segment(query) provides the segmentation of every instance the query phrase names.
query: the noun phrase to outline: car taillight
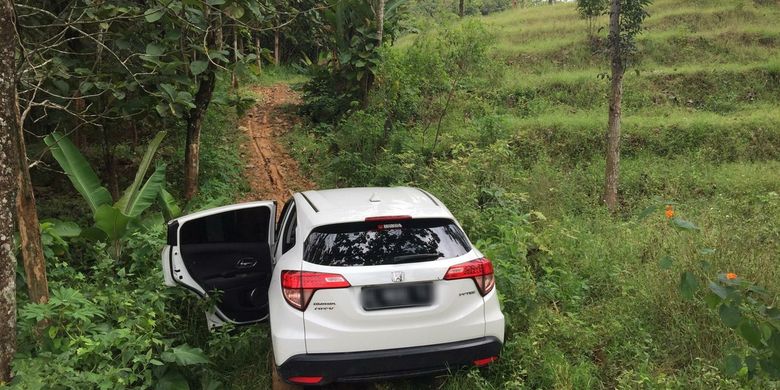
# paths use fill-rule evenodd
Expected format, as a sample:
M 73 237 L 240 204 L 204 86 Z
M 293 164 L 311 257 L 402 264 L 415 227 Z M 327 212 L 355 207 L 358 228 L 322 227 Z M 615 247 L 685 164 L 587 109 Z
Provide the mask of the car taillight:
M 290 305 L 299 310 L 304 311 L 308 305 L 315 291 L 322 289 L 344 288 L 352 285 L 341 275 L 337 274 L 313 272 L 301 271 L 286 271 L 281 272 L 281 282 L 284 296 L 286 300 Z
M 473 279 L 481 295 L 484 296 L 492 290 L 495 284 L 494 273 L 492 263 L 486 258 L 481 258 L 475 260 L 451 266 L 448 270 L 444 277 L 445 280 L 453 280 L 470 278 Z

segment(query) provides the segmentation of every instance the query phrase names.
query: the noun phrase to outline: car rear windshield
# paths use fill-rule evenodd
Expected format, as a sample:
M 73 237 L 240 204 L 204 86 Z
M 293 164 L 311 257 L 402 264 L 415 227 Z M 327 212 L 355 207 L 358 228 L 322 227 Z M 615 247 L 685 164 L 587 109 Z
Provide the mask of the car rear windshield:
M 451 219 L 410 219 L 409 220 L 347 223 L 328 225 L 315 228 L 306 239 L 304 249 L 304 260 L 310 263 L 331 266 L 366 266 L 429 261 L 457 257 L 465 254 L 472 250 L 464 233 Z

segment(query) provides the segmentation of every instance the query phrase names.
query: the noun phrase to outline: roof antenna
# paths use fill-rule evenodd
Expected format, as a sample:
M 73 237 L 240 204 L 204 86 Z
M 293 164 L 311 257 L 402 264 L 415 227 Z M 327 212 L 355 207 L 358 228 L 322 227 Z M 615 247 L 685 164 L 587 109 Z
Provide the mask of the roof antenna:
M 373 203 L 380 202 L 381 202 L 381 199 L 376 198 L 376 193 L 372 193 L 371 198 L 370 196 L 369 201 Z

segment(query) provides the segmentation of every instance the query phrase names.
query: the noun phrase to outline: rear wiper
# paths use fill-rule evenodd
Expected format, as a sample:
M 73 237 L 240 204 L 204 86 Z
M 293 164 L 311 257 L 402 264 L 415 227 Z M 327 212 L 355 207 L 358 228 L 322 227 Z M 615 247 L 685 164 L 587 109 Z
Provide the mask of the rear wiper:
M 443 256 L 438 253 L 420 253 L 418 254 L 414 254 L 394 256 L 392 260 L 395 264 L 401 263 L 416 262 L 430 260 L 434 260 Z

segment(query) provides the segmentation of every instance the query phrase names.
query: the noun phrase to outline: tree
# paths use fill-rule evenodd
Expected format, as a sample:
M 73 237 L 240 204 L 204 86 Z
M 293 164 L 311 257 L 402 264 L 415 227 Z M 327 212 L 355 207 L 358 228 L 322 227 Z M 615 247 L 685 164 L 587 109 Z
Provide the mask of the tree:
M 16 261 L 13 249 L 14 214 L 15 196 L 17 184 L 15 149 L 13 145 L 19 123 L 19 116 L 16 91 L 15 60 L 15 29 L 13 5 L 11 0 L 1 0 L 0 5 L 0 384 L 11 380 L 10 365 L 16 350 L 16 293 L 15 289 Z
M 606 136 L 607 145 L 606 152 L 605 184 L 602 199 L 610 210 L 614 212 L 617 208 L 617 196 L 619 173 L 621 121 L 622 86 L 623 77 L 626 69 L 636 52 L 635 36 L 641 32 L 643 20 L 648 16 L 646 7 L 650 4 L 650 0 L 611 0 L 608 43 L 611 74 L 611 84 L 609 98 L 609 109 L 608 128 Z
M 212 19 L 211 32 L 207 33 L 205 51 L 207 59 L 205 70 L 200 73 L 196 74 L 198 88 L 192 105 L 186 117 L 186 130 L 184 192 L 185 200 L 190 201 L 196 194 L 198 189 L 200 144 L 200 140 L 202 124 L 207 109 L 212 99 L 214 89 L 216 84 L 215 63 L 208 50 L 212 49 L 216 52 L 220 52 L 222 35 L 215 32 L 222 30 L 221 20 L 221 13 Z
M 464 17 L 465 13 L 465 0 L 459 0 L 458 11 L 458 13 L 461 18 Z
M 318 122 L 334 121 L 352 107 L 365 104 L 378 66 L 381 62 L 380 45 L 378 41 L 378 22 L 376 6 L 370 2 L 355 0 L 329 0 L 327 8 L 321 10 L 322 23 L 321 46 L 324 52 L 318 63 L 313 64 L 309 69 L 314 75 L 304 87 L 304 95 L 305 105 L 302 111 Z M 382 13 L 382 42 L 392 42 L 399 30 L 399 20 L 406 0 L 385 0 Z
M 16 129 L 17 133 L 15 139 L 15 149 L 17 160 L 17 181 L 18 185 L 17 204 L 18 225 L 20 240 L 20 251 L 24 267 L 29 297 L 32 302 L 39 303 L 48 302 L 49 295 L 45 259 L 41 239 L 41 235 L 36 203 L 29 171 L 23 128 L 23 122 L 21 119 Z
M 16 166 L 18 170 L 17 174 L 18 190 L 16 204 L 18 223 L 20 252 L 25 271 L 26 281 L 30 301 L 37 303 L 44 303 L 48 302 L 49 295 L 45 261 L 41 238 L 41 233 L 34 193 L 30 176 L 23 128 L 24 124 L 23 114 L 16 129 L 16 135 L 14 145 L 17 161 Z
M 382 47 L 381 46 L 383 41 L 384 21 L 385 0 L 378 0 L 376 9 L 377 19 L 377 36 L 378 46 Z
M 597 17 L 604 14 L 607 8 L 608 4 L 607 0 L 577 0 L 577 9 L 581 17 L 587 20 L 588 24 L 588 36 L 592 38 L 594 34 L 594 22 Z

